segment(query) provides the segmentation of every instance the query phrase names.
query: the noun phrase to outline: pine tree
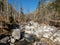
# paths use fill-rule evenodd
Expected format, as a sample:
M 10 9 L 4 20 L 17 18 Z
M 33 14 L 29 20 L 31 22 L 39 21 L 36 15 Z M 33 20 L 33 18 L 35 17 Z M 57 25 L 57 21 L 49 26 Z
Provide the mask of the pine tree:
M 37 8 L 37 12 L 35 16 L 35 21 L 39 22 L 38 19 L 39 21 L 40 15 L 40 0 L 39 0 Z
M 35 17 L 37 22 L 42 23 L 43 19 L 43 17 L 45 13 L 43 5 L 45 2 L 45 0 L 39 0 L 37 8 L 37 13 Z M 42 7 L 42 11 L 41 9 Z
M 3 2 L 0 1 L 0 10 L 1 12 L 4 11 L 4 6 Z
M 21 6 L 20 11 L 20 21 L 23 22 L 25 21 L 25 16 L 23 12 L 23 8 Z
M 12 13 L 12 8 L 11 6 L 11 10 L 9 18 L 10 23 L 13 23 L 14 19 Z

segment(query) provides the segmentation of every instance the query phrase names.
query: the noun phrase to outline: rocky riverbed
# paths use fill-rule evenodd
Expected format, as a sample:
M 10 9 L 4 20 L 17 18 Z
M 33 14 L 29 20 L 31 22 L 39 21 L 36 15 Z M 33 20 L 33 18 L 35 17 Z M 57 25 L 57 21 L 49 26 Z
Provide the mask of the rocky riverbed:
M 0 44 L 2 45 L 3 42 L 3 45 L 9 45 L 9 44 L 12 45 L 60 45 L 60 30 L 54 26 L 52 26 L 44 24 L 39 24 L 36 22 L 31 21 L 29 22 L 23 26 L 21 26 L 17 29 L 13 29 L 12 33 L 11 34 L 13 35 L 9 36 L 7 34 L 7 36 L 1 39 L 0 40 Z M 11 40 L 10 38 L 11 36 Z M 16 38 L 15 39 L 15 37 L 16 37 Z M 19 38 L 20 38 L 20 39 L 19 40 Z M 16 41 L 16 39 L 17 39 L 17 40 Z M 12 44 L 10 44 L 10 43 L 11 43 Z

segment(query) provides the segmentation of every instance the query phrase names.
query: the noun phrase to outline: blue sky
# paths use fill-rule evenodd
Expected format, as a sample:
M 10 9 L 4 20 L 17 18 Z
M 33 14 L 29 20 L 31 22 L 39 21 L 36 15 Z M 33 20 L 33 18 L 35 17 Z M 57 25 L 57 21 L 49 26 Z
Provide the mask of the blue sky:
M 19 12 L 20 10 L 20 6 L 22 5 L 24 13 L 32 12 L 33 11 L 37 8 L 38 2 L 40 0 L 8 0 L 8 4 L 9 3 L 13 6 L 14 6 L 17 11 Z M 54 0 L 50 0 L 52 1 Z M 46 1 L 47 1 L 48 0 L 46 0 Z
M 37 8 L 37 4 L 39 0 L 8 0 L 8 3 L 12 4 L 16 9 L 19 13 L 20 6 L 22 5 L 24 12 L 25 13 L 27 13 L 33 11 Z

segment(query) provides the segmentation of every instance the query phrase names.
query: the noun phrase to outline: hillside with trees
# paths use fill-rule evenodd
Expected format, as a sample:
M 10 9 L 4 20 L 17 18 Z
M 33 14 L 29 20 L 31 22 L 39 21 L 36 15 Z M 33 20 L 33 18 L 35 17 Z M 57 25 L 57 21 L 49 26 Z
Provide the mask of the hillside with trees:
M 8 36 L 1 39 L 0 38 L 0 42 L 6 43 L 4 42 L 11 44 L 9 43 L 14 44 L 18 45 L 16 44 L 21 45 L 46 45 L 44 44 L 49 45 L 60 45 L 60 0 L 55 0 L 53 1 L 49 0 L 45 1 L 47 0 L 39 0 L 38 3 L 37 8 L 33 11 L 26 14 L 24 13 L 24 9 L 22 4 L 18 7 L 20 8 L 18 13 L 17 9 L 15 9 L 15 7 L 9 3 L 8 4 L 7 0 L 2 0 L 4 1 L 0 0 L 0 33 L 0 37 L 4 37 L 2 36 L 1 35 L 3 35 Z M 10 39 L 4 39 L 8 37 Z M 16 0 L 13 1 L 15 2 L 18 0 L 14 1 Z M 7 41 L 4 41 L 5 40 Z
M 60 26 L 60 4 L 59 6 L 60 1 L 58 0 L 57 0 L 53 2 L 47 2 L 43 4 L 41 4 L 39 0 L 38 5 L 36 9 L 33 13 L 29 14 L 30 15 L 31 15 L 31 19 L 33 20 L 38 22 L 39 23 L 43 23 L 51 25 Z M 28 17 L 30 18 L 29 16 Z M 33 18 L 34 19 L 32 19 L 32 18 Z

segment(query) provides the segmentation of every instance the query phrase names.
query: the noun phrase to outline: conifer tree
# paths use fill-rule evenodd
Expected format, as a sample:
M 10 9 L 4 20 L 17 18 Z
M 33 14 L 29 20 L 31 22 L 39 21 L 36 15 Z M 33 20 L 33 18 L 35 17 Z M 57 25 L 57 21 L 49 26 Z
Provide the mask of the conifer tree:
M 0 1 L 0 11 L 4 11 L 4 6 L 3 2 Z
M 13 23 L 14 19 L 12 13 L 12 7 L 11 10 L 9 18 L 10 23 Z
M 43 5 L 45 2 L 45 0 L 39 0 L 37 8 L 37 12 L 35 17 L 37 22 L 41 23 L 42 22 L 42 18 L 45 12 L 44 10 L 40 10 L 42 9 L 40 8 L 44 8 Z M 41 6 L 42 6 L 43 7 L 41 7 Z M 41 12 L 42 12 L 42 13 L 41 14 Z
M 20 21 L 23 22 L 25 21 L 25 16 L 23 12 L 23 8 L 21 6 L 20 11 Z

